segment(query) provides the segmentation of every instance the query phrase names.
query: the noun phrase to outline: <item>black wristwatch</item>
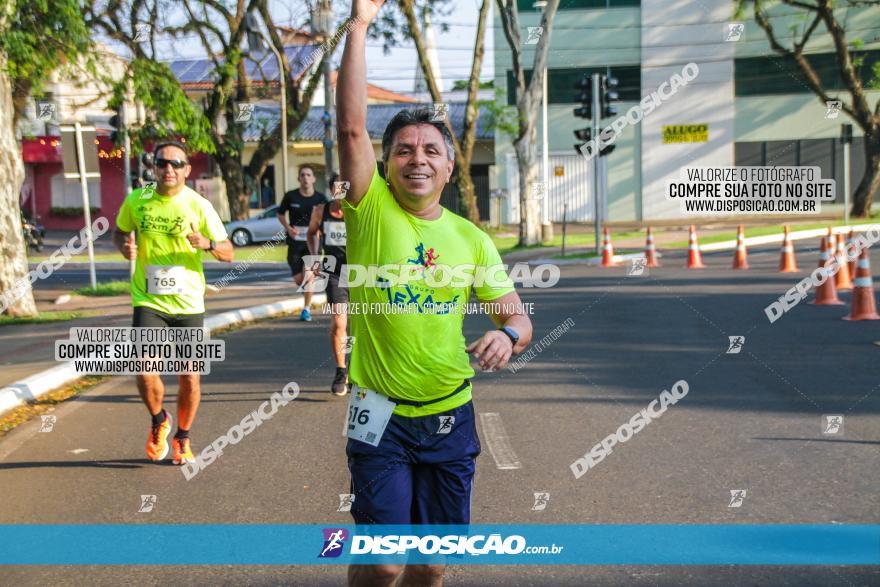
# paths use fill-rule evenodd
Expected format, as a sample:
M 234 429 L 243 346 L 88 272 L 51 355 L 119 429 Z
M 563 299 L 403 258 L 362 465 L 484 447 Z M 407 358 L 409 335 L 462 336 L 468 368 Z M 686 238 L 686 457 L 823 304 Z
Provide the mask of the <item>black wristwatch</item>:
M 507 335 L 511 340 L 514 348 L 519 341 L 520 337 L 516 331 L 510 327 L 505 326 L 499 329 L 499 330 Z
M 210 240 L 209 242 L 209 246 L 208 250 L 215 250 L 217 244 L 215 240 Z

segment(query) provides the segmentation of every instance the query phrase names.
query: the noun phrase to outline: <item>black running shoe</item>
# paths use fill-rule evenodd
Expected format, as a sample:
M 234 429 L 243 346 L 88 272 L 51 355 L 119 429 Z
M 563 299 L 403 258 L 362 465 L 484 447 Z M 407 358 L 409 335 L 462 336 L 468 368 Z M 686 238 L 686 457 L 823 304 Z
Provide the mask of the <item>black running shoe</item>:
M 331 392 L 335 395 L 340 396 L 344 396 L 348 393 L 347 368 L 337 368 L 335 376 L 331 388 Z

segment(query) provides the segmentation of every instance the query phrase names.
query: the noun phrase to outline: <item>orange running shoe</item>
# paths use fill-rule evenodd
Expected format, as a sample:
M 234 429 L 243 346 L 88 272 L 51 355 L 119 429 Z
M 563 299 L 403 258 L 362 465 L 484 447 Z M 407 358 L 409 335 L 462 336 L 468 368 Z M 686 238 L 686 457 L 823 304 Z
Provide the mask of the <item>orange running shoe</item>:
M 181 465 L 185 463 L 191 463 L 196 461 L 190 447 L 190 439 L 188 438 L 173 438 L 173 463 L 176 465 Z
M 146 451 L 148 458 L 152 461 L 159 461 L 166 457 L 169 449 L 167 438 L 171 431 L 172 427 L 172 416 L 165 410 L 165 419 L 160 425 L 151 427 L 151 431 L 147 442 Z

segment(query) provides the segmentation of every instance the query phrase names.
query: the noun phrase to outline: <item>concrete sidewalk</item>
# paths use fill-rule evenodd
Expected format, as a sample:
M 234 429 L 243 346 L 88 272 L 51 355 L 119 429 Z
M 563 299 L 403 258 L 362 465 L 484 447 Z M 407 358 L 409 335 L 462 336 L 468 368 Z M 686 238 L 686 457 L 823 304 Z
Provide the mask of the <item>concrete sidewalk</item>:
M 84 311 L 93 315 L 72 320 L 34 324 L 8 325 L 0 329 L 0 388 L 14 384 L 60 365 L 54 359 L 54 346 L 57 339 L 67 338 L 71 328 L 107 326 L 117 327 L 131 325 L 131 304 L 129 296 L 97 297 L 74 296 L 68 303 L 56 307 L 54 300 L 66 291 L 55 289 L 36 289 L 35 296 L 39 312 L 63 309 L 67 311 Z M 246 321 L 248 316 L 240 312 L 244 309 L 275 304 L 283 300 L 302 299 L 292 285 L 277 288 L 243 289 L 227 288 L 218 293 L 208 292 L 206 299 L 206 318 L 232 311 L 239 312 L 233 318 L 224 320 L 224 324 Z M 315 302 L 323 301 L 323 294 L 316 294 Z M 281 318 L 287 320 L 294 320 L 297 318 Z M 98 309 L 101 315 L 94 315 Z

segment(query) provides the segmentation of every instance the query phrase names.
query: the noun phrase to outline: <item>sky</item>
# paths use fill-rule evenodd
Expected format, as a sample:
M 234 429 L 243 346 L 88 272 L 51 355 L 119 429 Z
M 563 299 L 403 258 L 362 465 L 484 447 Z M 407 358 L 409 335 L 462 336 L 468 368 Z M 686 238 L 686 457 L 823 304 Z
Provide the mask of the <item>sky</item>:
M 439 62 L 445 90 L 451 90 L 454 80 L 467 79 L 470 73 L 479 5 L 482 0 L 451 0 L 451 15 L 444 17 L 436 17 L 434 21 Z M 383 52 L 380 41 L 369 41 L 367 53 L 368 75 L 369 82 L 393 91 L 408 92 L 413 91 L 417 65 L 417 54 L 412 44 L 394 49 L 387 56 Z M 306 18 L 305 3 L 300 0 L 273 0 L 270 4 L 273 16 L 279 25 L 297 26 L 302 28 Z M 162 43 L 160 54 L 163 59 L 202 57 L 202 48 L 196 38 L 191 38 Z M 486 49 L 480 78 L 485 81 L 492 78 L 494 57 L 492 28 L 491 24 L 495 5 L 491 6 L 485 41 Z M 340 47 L 335 54 L 334 63 L 338 64 L 342 52 Z M 447 32 L 441 32 L 439 25 L 445 22 L 450 26 Z M 348 1 L 335 3 L 340 8 L 348 6 Z

